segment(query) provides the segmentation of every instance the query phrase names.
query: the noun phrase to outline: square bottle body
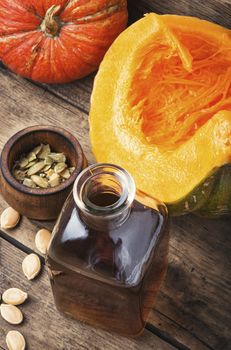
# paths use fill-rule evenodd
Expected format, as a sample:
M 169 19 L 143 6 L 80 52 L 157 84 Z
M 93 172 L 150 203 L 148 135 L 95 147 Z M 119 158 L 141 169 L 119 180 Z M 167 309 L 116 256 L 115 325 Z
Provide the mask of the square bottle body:
M 139 335 L 143 330 L 149 313 L 155 303 L 156 297 L 167 268 L 168 243 L 169 238 L 167 217 L 165 211 L 151 209 L 136 201 L 133 202 L 128 218 L 120 226 L 111 229 L 101 228 L 93 228 L 85 223 L 71 193 L 68 199 L 53 232 L 53 237 L 48 251 L 47 260 L 52 289 L 57 309 L 65 314 L 90 325 L 131 337 Z

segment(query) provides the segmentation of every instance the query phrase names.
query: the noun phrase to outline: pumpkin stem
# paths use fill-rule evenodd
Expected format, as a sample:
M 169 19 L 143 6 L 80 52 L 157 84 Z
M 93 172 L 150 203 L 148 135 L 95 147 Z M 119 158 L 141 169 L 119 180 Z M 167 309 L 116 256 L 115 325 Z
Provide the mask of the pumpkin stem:
M 55 4 L 48 9 L 46 13 L 43 21 L 41 24 L 41 29 L 46 35 L 54 37 L 58 33 L 60 28 L 60 24 L 58 18 L 56 17 L 55 16 L 60 9 L 61 7 L 60 5 L 56 6 Z

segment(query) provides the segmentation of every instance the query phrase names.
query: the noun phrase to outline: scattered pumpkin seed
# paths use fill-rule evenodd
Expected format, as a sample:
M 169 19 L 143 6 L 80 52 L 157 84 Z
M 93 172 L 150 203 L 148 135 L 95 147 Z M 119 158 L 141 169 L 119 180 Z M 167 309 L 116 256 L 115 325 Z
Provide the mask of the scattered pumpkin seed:
M 11 207 L 7 207 L 2 213 L 1 216 L 1 228 L 6 229 L 10 229 L 15 227 L 18 223 L 20 219 L 20 215 L 16 210 Z
M 45 165 L 44 161 L 41 161 L 39 162 L 34 165 L 28 170 L 27 175 L 30 176 L 34 175 L 41 171 L 45 166 Z
M 41 263 L 39 258 L 36 254 L 32 253 L 32 254 L 27 255 L 24 259 L 22 263 L 22 269 L 25 276 L 30 280 L 34 279 L 39 273 L 41 269 Z
M 49 187 L 49 185 L 48 180 L 37 175 L 32 175 L 31 178 L 33 182 L 41 188 L 45 188 L 45 189 Z
M 9 331 L 6 336 L 6 342 L 8 349 L 9 350 L 25 350 L 26 344 L 25 339 L 22 334 L 18 331 L 14 330 L 10 331 Z
M 36 247 L 42 254 L 46 254 L 47 250 L 51 237 L 51 232 L 46 229 L 40 229 L 37 233 L 35 237 L 35 243 Z
M 17 306 L 5 304 L 1 304 L 0 307 L 0 311 L 2 318 L 6 321 L 11 324 L 20 324 L 23 320 L 23 315 L 21 311 Z
M 55 174 L 51 175 L 49 180 L 48 181 L 48 182 L 51 187 L 55 187 L 59 185 L 60 183 L 60 177 L 57 173 L 53 173 Z
M 44 145 L 42 145 L 42 149 L 41 150 L 37 155 L 39 159 L 45 159 L 51 152 L 50 145 L 48 144 Z
M 19 305 L 23 303 L 24 303 L 28 296 L 27 293 L 26 293 L 21 290 L 17 288 L 8 288 L 2 295 L 2 301 L 3 299 L 4 303 L 14 305 Z
M 51 153 L 50 152 L 49 157 L 55 161 L 55 162 L 60 163 L 64 163 L 66 162 L 66 158 L 64 154 L 62 153 Z

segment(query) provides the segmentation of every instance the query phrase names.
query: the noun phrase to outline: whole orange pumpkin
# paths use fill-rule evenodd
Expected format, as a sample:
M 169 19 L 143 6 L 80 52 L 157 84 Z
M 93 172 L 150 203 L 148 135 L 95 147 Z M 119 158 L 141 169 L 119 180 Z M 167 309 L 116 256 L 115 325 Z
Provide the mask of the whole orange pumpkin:
M 127 19 L 127 0 L 13 0 L 0 0 L 0 58 L 5 65 L 15 72 L 23 76 L 40 82 L 53 83 L 65 83 L 85 76 L 97 69 L 104 55 L 108 48 L 121 31 L 126 27 Z

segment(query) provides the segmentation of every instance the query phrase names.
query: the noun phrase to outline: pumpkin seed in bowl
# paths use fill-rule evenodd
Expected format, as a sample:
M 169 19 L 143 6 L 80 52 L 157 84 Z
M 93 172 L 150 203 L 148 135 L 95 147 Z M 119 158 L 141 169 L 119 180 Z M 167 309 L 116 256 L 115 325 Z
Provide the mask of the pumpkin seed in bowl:
M 13 167 L 13 175 L 18 182 L 30 188 L 51 188 L 57 186 L 69 178 L 74 170 L 74 167 L 68 167 L 66 156 L 62 153 L 56 153 L 52 151 L 49 144 L 40 144 L 33 149 L 28 153 L 21 156 L 15 163 Z

